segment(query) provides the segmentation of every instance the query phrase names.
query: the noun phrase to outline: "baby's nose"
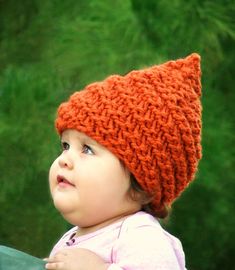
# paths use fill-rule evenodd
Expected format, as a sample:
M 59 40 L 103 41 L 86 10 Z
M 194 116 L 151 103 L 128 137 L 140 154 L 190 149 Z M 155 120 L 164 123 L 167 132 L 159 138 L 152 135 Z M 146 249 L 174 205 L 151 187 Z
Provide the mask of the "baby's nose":
M 71 169 L 73 168 L 73 164 L 72 160 L 67 153 L 62 153 L 60 157 L 59 158 L 58 162 L 60 167 L 65 168 Z

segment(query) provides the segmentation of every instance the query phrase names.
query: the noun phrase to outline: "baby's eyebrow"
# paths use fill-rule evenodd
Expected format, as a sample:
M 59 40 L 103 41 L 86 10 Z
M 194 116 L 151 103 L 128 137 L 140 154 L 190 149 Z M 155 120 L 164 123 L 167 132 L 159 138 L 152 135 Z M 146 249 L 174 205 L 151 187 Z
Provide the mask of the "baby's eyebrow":
M 87 137 L 90 142 L 87 144 L 90 144 L 97 147 L 101 150 L 104 151 L 102 150 L 107 151 L 108 150 L 105 146 L 92 139 L 88 137 Z
M 85 142 L 89 144 L 95 145 L 96 146 L 101 147 L 103 146 L 99 144 L 99 143 L 87 136 L 82 136 L 81 139 Z
M 95 146 L 100 148 L 104 148 L 102 145 L 95 141 L 91 139 L 85 139 L 85 141 L 87 144 Z

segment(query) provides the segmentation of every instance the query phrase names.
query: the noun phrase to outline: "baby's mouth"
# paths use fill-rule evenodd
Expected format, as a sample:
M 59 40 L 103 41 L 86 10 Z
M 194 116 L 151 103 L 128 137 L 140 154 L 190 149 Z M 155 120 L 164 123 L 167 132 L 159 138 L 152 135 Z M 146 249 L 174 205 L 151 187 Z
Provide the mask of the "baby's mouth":
M 57 178 L 57 182 L 59 185 L 66 186 L 66 185 L 75 186 L 74 184 L 73 184 L 64 177 L 65 176 L 58 175 Z

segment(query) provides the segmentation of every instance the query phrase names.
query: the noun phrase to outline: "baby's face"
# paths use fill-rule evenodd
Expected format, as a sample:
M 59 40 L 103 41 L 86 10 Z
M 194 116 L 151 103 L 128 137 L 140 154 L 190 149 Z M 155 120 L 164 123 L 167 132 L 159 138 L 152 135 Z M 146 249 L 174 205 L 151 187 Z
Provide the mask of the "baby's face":
M 130 185 L 130 174 L 128 170 L 122 166 L 118 158 L 105 148 L 84 134 L 77 131 L 68 129 L 63 132 L 61 139 L 62 149 L 62 153 L 53 163 L 50 169 L 49 178 L 50 191 L 56 208 L 57 208 L 69 223 L 83 227 L 91 226 L 105 222 L 116 217 L 128 214 L 136 210 L 137 204 L 129 198 L 128 192 Z

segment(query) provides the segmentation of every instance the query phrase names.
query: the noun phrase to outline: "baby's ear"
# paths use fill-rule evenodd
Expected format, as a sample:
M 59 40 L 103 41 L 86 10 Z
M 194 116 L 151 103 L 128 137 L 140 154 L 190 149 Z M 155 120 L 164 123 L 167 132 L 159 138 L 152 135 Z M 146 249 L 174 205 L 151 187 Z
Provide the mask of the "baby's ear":
M 121 159 L 119 159 L 120 164 L 124 171 L 128 178 L 129 176 L 130 178 L 131 174 L 130 170 L 129 170 Z
M 133 174 L 130 173 L 130 185 L 129 192 L 130 198 L 134 201 L 139 202 L 142 206 L 147 204 L 152 201 L 152 196 L 151 196 L 145 191 L 143 189 L 140 185 L 135 178 Z

